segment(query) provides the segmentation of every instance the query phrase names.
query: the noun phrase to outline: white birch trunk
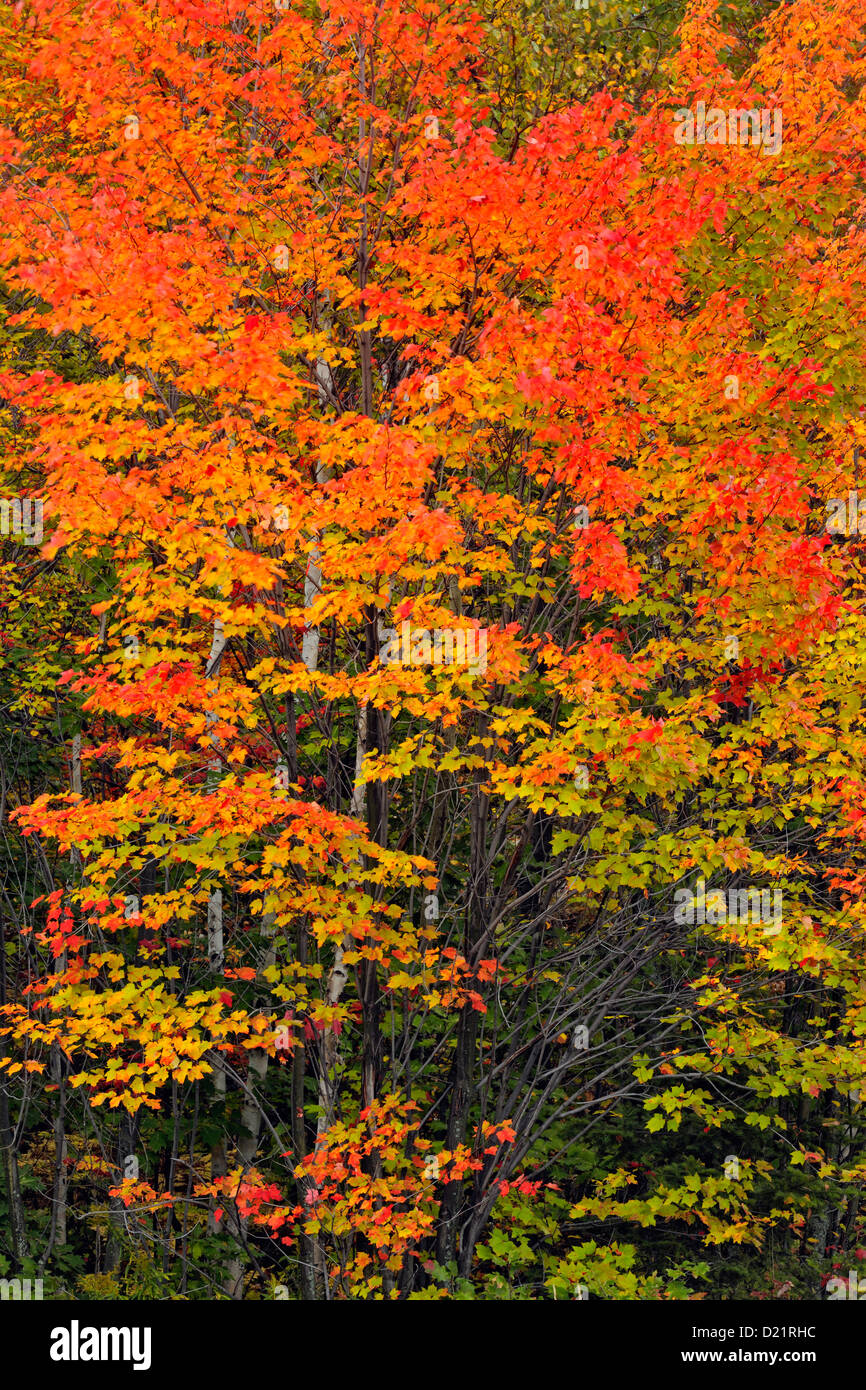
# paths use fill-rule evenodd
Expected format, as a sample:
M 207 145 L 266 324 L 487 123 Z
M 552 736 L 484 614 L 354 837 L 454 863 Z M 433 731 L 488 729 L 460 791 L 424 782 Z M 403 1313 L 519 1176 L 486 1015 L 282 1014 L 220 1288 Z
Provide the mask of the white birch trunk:
M 221 889 L 217 888 L 210 893 L 207 915 L 208 951 L 209 966 L 215 975 L 223 974 L 224 952 L 222 894 Z M 224 625 L 220 618 L 215 618 L 212 643 L 205 677 L 217 681 L 225 645 Z M 211 1153 L 211 1179 L 224 1176 L 227 1170 L 225 1143 L 221 1138 L 213 1147 Z M 219 1105 L 224 1106 L 226 1091 L 226 1077 L 220 1054 L 214 1052 L 214 1085 Z M 218 779 L 221 761 L 217 755 L 209 761 L 207 784 L 210 791 Z M 208 1220 L 209 1232 L 216 1233 L 220 1228 L 212 1206 Z M 216 710 L 210 709 L 206 711 L 206 725 L 210 728 L 217 722 Z M 218 751 L 219 746 L 215 735 L 210 733 L 211 746 Z

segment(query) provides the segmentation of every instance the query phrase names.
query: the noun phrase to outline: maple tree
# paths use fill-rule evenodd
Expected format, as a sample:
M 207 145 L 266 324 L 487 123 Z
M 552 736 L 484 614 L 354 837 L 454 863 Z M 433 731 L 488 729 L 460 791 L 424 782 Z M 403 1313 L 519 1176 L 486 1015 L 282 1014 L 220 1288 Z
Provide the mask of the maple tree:
M 8 496 L 39 496 L 46 530 L 37 548 L 11 536 L 3 553 L 4 827 L 0 1096 L 9 1268 L 49 1270 L 94 1296 L 169 1289 L 178 1297 L 412 1298 L 605 1296 L 676 1299 L 773 1288 L 773 1267 L 809 1298 L 863 1241 L 864 846 L 862 552 L 859 535 L 827 533 L 827 501 L 854 491 L 863 424 L 863 0 L 722 13 L 703 0 L 609 56 L 620 6 L 584 23 L 563 7 L 405 0 L 215 4 L 26 0 L 3 12 L 0 93 L 3 463 Z M 676 112 L 705 107 L 782 112 L 782 145 L 676 141 Z M 720 908 L 742 890 L 782 894 L 773 926 Z M 34 1173 L 52 1199 L 35 1212 L 24 1194 Z M 68 1226 L 75 1210 L 87 1211 L 87 1240 Z M 735 1275 L 719 1255 L 743 1246 Z M 701 909 L 674 911 L 679 890 Z

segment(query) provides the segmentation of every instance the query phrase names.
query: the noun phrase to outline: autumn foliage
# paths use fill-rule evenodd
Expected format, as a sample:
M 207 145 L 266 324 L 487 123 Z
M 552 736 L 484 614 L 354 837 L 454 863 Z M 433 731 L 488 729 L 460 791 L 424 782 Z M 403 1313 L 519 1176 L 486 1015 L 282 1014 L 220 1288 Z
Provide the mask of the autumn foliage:
M 618 0 L 592 14 L 519 0 L 251 0 L 19 1 L 0 17 L 0 425 L 5 497 L 38 499 L 45 524 L 38 546 L 7 533 L 0 552 L 4 866 L 0 904 L 0 1136 L 7 1273 L 36 1267 L 88 1297 L 379 1299 L 604 1297 L 812 1297 L 862 1254 L 866 1010 L 866 635 L 859 527 L 827 529 L 828 507 L 861 486 L 858 448 L 866 449 L 864 0 L 724 6 L 696 0 L 650 36 Z M 676 140 L 677 111 L 781 112 L 782 145 Z M 737 893 L 780 894 L 772 922 L 730 909 Z M 675 894 L 702 895 L 685 921 Z

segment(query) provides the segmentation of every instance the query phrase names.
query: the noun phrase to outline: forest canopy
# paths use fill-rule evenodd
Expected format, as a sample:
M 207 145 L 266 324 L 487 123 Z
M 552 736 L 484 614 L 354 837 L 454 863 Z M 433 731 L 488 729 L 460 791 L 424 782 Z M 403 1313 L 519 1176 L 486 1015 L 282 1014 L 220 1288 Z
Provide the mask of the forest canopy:
M 866 1254 L 863 1076 L 866 1027 L 866 626 L 864 612 L 866 393 L 866 3 L 567 0 L 73 0 L 21 0 L 0 10 L 0 1273 L 77 1300 L 684 1300 L 856 1298 L 847 1283 Z

